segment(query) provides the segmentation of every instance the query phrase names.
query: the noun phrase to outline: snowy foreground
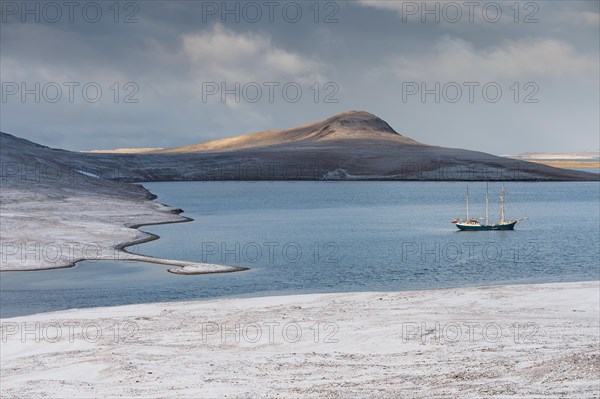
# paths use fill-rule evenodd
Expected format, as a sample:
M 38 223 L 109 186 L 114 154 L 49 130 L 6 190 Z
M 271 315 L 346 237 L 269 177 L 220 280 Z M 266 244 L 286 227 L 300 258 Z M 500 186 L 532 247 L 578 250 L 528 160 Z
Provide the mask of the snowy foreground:
M 600 397 L 599 308 L 599 281 L 536 285 L 504 286 L 407 292 L 322 294 L 255 298 L 239 298 L 196 302 L 151 304 L 65 311 L 2 320 L 1 367 L 1 397 L 251 397 L 371 397 L 382 398 L 425 397 Z

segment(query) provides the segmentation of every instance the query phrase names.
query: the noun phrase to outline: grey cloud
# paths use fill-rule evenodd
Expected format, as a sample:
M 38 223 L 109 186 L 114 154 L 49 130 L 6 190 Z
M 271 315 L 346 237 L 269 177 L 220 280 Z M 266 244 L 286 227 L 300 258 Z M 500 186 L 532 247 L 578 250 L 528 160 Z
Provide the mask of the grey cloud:
M 263 17 L 258 22 L 223 20 L 217 15 L 205 16 L 207 2 L 137 2 L 136 24 L 114 23 L 109 9 L 97 24 L 83 21 L 52 23 L 22 23 L 13 19 L 1 24 L 0 71 L 2 83 L 97 82 L 104 89 L 101 101 L 92 104 L 80 98 L 73 102 L 21 102 L 13 96 L 0 109 L 2 130 L 49 145 L 75 149 L 127 147 L 169 147 L 261 130 L 289 127 L 316 120 L 350 109 L 365 109 L 385 119 L 398 131 L 426 143 L 485 150 L 496 154 L 529 151 L 575 151 L 598 147 L 598 28 L 594 26 L 599 11 L 597 2 L 539 1 L 539 22 L 533 25 L 505 20 L 500 23 L 423 23 L 413 20 L 403 24 L 400 13 L 373 5 L 354 2 L 337 2 L 337 8 L 325 8 L 328 2 L 321 2 L 317 24 L 309 3 L 300 3 L 304 14 L 298 23 L 287 22 L 278 14 L 273 23 Z M 460 101 L 455 103 L 414 100 L 402 102 L 402 84 L 411 81 L 462 81 L 468 79 L 500 81 L 505 95 L 498 103 Z M 229 85 L 251 81 L 299 82 L 303 88 L 302 99 L 295 103 L 284 100 L 280 92 L 272 103 L 263 98 L 255 104 L 246 100 L 221 102 L 216 95 L 206 102 L 202 98 L 202 82 L 220 80 Z M 539 85 L 539 104 L 514 103 L 509 87 L 514 81 L 522 85 L 532 80 Z M 123 103 L 126 82 L 136 83 L 138 103 Z M 336 84 L 335 103 L 323 99 L 334 91 L 323 88 L 328 81 Z M 111 85 L 118 82 L 120 100 L 115 104 Z M 323 19 L 333 10 L 338 23 L 323 23 Z M 127 10 L 120 9 L 119 19 L 123 20 Z

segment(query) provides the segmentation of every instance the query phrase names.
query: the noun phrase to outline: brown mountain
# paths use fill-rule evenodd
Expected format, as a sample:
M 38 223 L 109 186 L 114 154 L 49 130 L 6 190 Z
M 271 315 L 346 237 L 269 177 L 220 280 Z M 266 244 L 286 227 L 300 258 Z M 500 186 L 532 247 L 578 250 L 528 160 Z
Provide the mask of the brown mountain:
M 139 151 L 128 149 L 128 153 L 80 153 L 37 147 L 35 157 L 53 162 L 62 161 L 77 169 L 111 180 L 137 181 L 220 180 L 443 180 L 538 181 L 571 181 L 598 180 L 599 176 L 595 174 L 552 167 L 475 151 L 426 145 L 399 134 L 383 120 L 368 112 L 352 111 L 336 115 L 323 121 L 283 130 L 273 130 L 174 148 L 151 150 L 144 148 Z M 4 142 L 23 140 L 3 134 Z
M 230 138 L 215 140 L 198 144 L 152 151 L 152 153 L 212 152 L 236 151 L 246 149 L 255 149 L 279 146 L 329 146 L 333 143 L 338 144 L 346 140 L 352 140 L 355 146 L 355 140 L 364 140 L 410 144 L 420 144 L 415 141 L 399 134 L 383 120 L 370 113 L 361 111 L 350 111 L 329 118 L 323 121 L 311 123 L 285 130 L 273 130 L 242 135 Z

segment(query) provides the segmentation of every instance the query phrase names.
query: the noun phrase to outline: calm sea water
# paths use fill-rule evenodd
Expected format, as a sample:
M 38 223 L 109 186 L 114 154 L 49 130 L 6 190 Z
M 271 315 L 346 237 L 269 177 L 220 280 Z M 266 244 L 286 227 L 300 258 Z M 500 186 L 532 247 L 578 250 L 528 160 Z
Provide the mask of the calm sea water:
M 426 289 L 478 285 L 595 280 L 600 279 L 600 187 L 598 183 L 507 183 L 507 218 L 530 217 L 512 231 L 459 232 L 450 222 L 454 217 L 464 216 L 465 183 L 371 182 L 172 182 L 144 184 L 163 202 L 184 209 L 194 222 L 142 227 L 146 231 L 160 235 L 162 239 L 130 248 L 135 252 L 162 257 L 251 267 L 250 271 L 215 275 L 181 276 L 168 273 L 165 266 L 128 262 L 86 261 L 73 268 L 33 272 L 11 272 L 0 274 L 0 316 L 6 317 L 61 309 L 222 297 L 322 292 Z M 470 183 L 471 216 L 484 215 L 485 183 Z M 499 184 L 490 184 L 490 219 L 497 220 Z

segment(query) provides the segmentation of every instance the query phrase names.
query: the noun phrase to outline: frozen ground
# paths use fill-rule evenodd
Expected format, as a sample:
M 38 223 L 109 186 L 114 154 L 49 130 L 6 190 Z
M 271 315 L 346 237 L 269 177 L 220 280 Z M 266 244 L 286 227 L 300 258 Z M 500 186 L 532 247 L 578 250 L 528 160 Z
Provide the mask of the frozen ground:
M 82 259 L 125 259 L 158 263 L 175 266 L 172 270 L 177 272 L 183 267 L 196 273 L 236 271 L 240 269 L 217 265 L 161 259 L 127 253 L 121 249 L 125 244 L 143 242 L 157 237 L 140 231 L 134 227 L 145 224 L 182 222 L 188 219 L 179 216 L 180 210 L 171 208 L 153 200 L 154 196 L 140 185 L 108 180 L 86 170 L 86 165 L 75 166 L 68 151 L 53 149 L 0 133 L 0 271 L 19 270 L 35 270 L 70 266 Z
M 0 247 L 0 270 L 34 270 L 70 266 L 81 259 L 134 260 L 177 266 L 171 270 L 177 273 L 183 265 L 186 271 L 191 269 L 196 273 L 232 271 L 238 269 L 225 266 L 163 259 L 128 253 L 121 249 L 124 243 L 141 243 L 157 237 L 131 227 L 143 224 L 180 222 L 186 219 L 174 213 L 173 209 L 155 201 L 144 199 L 137 200 L 112 196 L 92 196 L 72 195 L 58 198 L 39 192 L 35 193 L 17 189 L 3 188 L 1 194 L 0 213 L 1 217 L 0 232 L 2 243 Z
M 3 398 L 40 397 L 229 397 L 336 398 L 359 397 L 386 398 L 415 397 L 559 397 L 596 398 L 600 396 L 599 310 L 599 282 L 582 282 L 538 285 L 504 286 L 408 292 L 321 294 L 179 303 L 165 303 L 67 311 L 2 320 L 1 394 Z

